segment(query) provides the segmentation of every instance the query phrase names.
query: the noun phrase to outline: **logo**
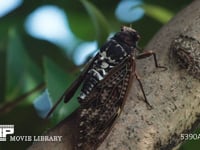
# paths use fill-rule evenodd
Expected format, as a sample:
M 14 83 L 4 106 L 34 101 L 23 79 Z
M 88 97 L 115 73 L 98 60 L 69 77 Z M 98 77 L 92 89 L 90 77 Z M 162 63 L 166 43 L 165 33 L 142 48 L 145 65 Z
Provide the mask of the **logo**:
M 14 134 L 14 125 L 0 125 L 0 141 L 6 141 L 6 139 L 7 135 Z
M 44 135 L 40 136 L 24 136 L 22 135 L 18 136 L 12 135 L 10 134 L 14 134 L 14 125 L 0 125 L 0 142 L 3 141 L 17 142 L 21 142 L 23 141 L 27 142 L 28 141 L 39 142 L 43 141 L 44 142 L 50 142 L 48 141 L 55 142 L 53 141 L 57 142 L 57 141 L 61 142 L 62 140 L 62 136 L 49 136 L 51 135 L 47 136 Z M 10 135 L 8 139 L 7 136 L 7 135 Z

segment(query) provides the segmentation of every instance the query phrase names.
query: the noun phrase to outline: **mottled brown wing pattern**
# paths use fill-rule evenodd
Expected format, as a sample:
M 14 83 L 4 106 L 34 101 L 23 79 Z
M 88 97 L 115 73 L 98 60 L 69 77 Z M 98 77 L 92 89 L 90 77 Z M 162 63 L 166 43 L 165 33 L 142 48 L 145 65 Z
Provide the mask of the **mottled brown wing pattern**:
M 121 111 L 124 104 L 127 92 L 131 82 L 135 65 L 133 59 L 134 58 L 127 58 L 124 62 L 117 66 L 113 68 L 110 72 L 105 78 L 105 79 L 100 82 L 85 99 L 89 102 L 84 105 L 82 105 L 79 111 L 80 115 L 79 122 L 79 134 L 78 138 L 77 149 L 88 149 L 94 146 L 95 147 L 99 145 L 105 138 L 109 132 L 114 122 L 119 115 Z

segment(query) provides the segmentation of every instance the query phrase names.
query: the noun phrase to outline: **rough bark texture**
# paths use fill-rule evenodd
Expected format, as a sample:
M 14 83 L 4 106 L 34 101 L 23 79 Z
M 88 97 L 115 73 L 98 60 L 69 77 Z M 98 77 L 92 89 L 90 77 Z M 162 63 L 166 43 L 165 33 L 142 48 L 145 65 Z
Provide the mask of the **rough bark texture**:
M 98 149 L 99 150 L 134 150 L 175 149 L 181 144 L 181 133 L 189 133 L 198 127 L 200 123 L 200 81 L 189 75 L 186 70 L 178 68 L 178 65 L 171 63 L 169 56 L 169 51 L 172 40 L 181 34 L 184 34 L 197 40 L 200 41 L 200 1 L 196 0 L 189 6 L 183 10 L 157 33 L 148 45 L 146 49 L 155 51 L 158 57 L 158 63 L 165 66 L 169 69 L 166 72 L 161 69 L 156 69 L 154 65 L 153 58 L 146 59 L 137 61 L 137 69 L 141 78 L 145 92 L 149 101 L 154 108 L 152 110 L 148 110 L 143 100 L 143 96 L 137 82 L 135 80 L 131 89 L 123 111 L 109 135 Z M 73 114 L 70 118 L 66 119 L 53 129 L 52 129 L 45 135 L 63 135 L 64 141 L 60 143 L 52 142 L 39 142 L 32 145 L 28 150 L 39 150 L 46 149 L 53 150 L 57 149 L 64 150 L 71 150 L 73 143 L 74 133 L 72 132 L 76 129 L 74 125 L 76 121 L 76 114 Z

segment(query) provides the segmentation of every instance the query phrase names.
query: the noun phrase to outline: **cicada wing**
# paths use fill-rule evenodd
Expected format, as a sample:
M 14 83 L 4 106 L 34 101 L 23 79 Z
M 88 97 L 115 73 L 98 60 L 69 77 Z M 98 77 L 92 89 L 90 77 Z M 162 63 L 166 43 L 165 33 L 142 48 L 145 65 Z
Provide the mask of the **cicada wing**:
M 127 92 L 130 86 L 134 71 L 135 71 L 135 66 L 134 62 L 132 58 L 127 58 L 124 62 L 118 65 L 112 69 L 104 79 L 97 84 L 97 85 L 86 98 L 87 103 L 84 105 L 82 105 L 79 111 L 79 134 L 78 141 L 77 145 L 78 149 L 84 149 L 84 148 L 92 145 L 95 146 L 99 145 L 103 141 L 110 131 L 116 119 L 120 114 L 124 104 L 126 98 Z
M 91 67 L 93 63 L 96 59 L 97 55 L 89 61 L 86 65 L 83 71 L 79 76 L 70 86 L 63 94 L 56 102 L 48 113 L 46 117 L 46 118 L 50 118 L 49 117 L 53 112 L 61 101 L 62 101 L 63 99 L 66 104 L 73 96 L 79 87 L 82 83 L 84 79 L 88 72 L 88 71 Z

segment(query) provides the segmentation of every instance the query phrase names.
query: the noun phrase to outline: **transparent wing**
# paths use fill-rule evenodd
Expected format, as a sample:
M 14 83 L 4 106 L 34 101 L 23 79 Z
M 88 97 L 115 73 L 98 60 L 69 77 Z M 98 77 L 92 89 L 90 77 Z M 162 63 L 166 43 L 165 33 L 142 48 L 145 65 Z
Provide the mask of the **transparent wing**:
M 97 55 L 89 61 L 86 65 L 83 71 L 79 76 L 70 86 L 63 94 L 56 102 L 48 113 L 46 117 L 47 120 L 49 117 L 53 112 L 56 108 L 60 102 L 64 100 L 65 103 L 67 103 L 73 96 L 79 87 L 82 83 L 88 71 L 91 67 L 93 63 L 96 59 L 99 56 Z

